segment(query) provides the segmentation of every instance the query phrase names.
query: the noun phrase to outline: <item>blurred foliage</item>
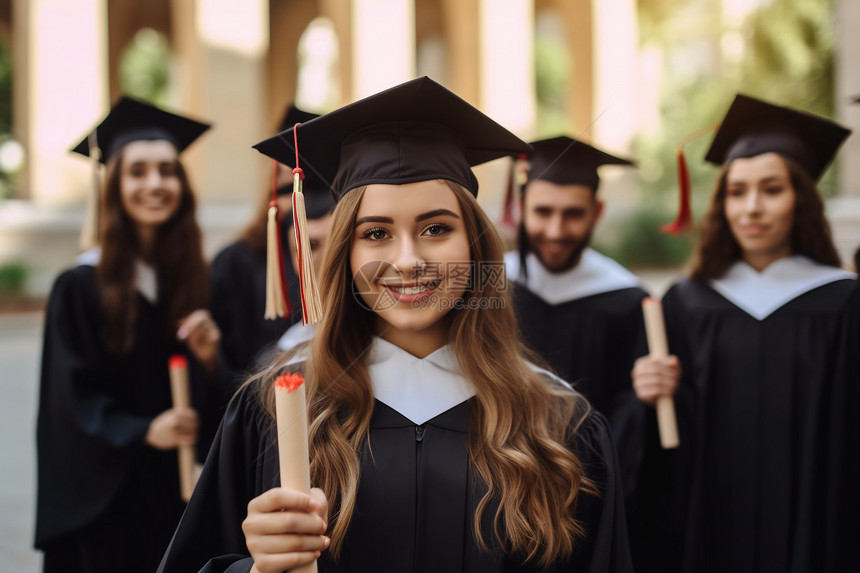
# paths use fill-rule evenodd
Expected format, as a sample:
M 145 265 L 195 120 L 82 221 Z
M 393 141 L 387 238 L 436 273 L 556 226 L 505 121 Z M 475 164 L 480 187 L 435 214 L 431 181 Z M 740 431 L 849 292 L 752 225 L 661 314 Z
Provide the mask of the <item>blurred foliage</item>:
M 0 40 L 0 134 L 6 134 L 11 132 L 12 128 L 12 117 L 13 65 L 10 50 L 5 41 Z
M 24 293 L 24 289 L 27 277 L 27 269 L 23 264 L 17 263 L 10 263 L 0 266 L 0 294 L 7 295 L 20 295 Z
M 599 226 L 596 243 L 606 252 L 628 266 L 663 266 L 681 263 L 692 250 L 693 239 L 660 235 L 656 228 L 675 219 L 678 201 L 676 146 L 691 134 L 720 122 L 737 92 L 828 117 L 834 115 L 835 0 L 637 0 L 640 49 L 648 52 L 656 66 L 649 72 L 659 74 L 659 110 L 655 127 L 638 135 L 632 143 L 632 155 L 637 158 L 641 201 Z M 569 78 L 570 56 L 563 32 L 547 18 L 536 21 L 535 62 L 539 136 L 562 133 L 567 125 L 563 95 L 579 88 Z M 684 146 L 693 191 L 692 204 L 697 220 L 707 208 L 719 168 L 703 161 L 714 134 L 707 131 Z M 835 194 L 836 185 L 834 168 L 827 171 L 818 186 L 826 197 Z
M 629 210 L 611 221 L 606 221 L 606 227 L 599 227 L 594 239 L 594 248 L 630 268 L 653 268 L 682 266 L 688 259 L 692 251 L 694 238 L 680 238 L 656 232 L 659 226 L 667 221 L 667 210 L 657 206 L 643 205 L 636 209 Z
M 717 125 L 737 92 L 779 104 L 833 118 L 834 78 L 834 54 L 836 42 L 834 0 L 749 0 L 746 14 L 726 15 L 721 0 L 638 0 L 640 46 L 658 50 L 661 63 L 659 126 L 654 132 L 640 134 L 633 143 L 634 154 L 638 159 L 643 202 L 634 212 L 613 222 L 618 232 L 624 235 L 616 245 L 606 248 L 624 263 L 632 266 L 670 264 L 682 251 L 691 251 L 690 240 L 671 237 L 655 237 L 654 228 L 675 218 L 677 203 L 676 147 L 683 139 L 706 126 Z M 714 134 L 708 132 L 684 146 L 693 192 L 693 210 L 698 219 L 707 207 L 719 168 L 702 161 Z M 833 195 L 836 187 L 835 170 L 830 168 L 818 185 L 825 197 Z M 684 243 L 684 249 L 677 249 L 664 241 Z
M 567 117 L 565 111 L 565 101 L 568 90 L 573 89 L 568 74 L 570 67 L 568 50 L 563 38 L 553 33 L 546 33 L 535 36 L 534 56 L 537 109 L 537 133 L 539 137 L 549 134 L 556 134 L 560 133 L 559 127 L 567 124 Z
M 165 106 L 169 104 L 169 98 L 170 52 L 168 43 L 165 37 L 154 29 L 145 28 L 138 31 L 129 44 L 120 55 L 119 66 L 119 78 L 121 90 L 127 94 L 160 106 Z
M 12 131 L 12 119 L 13 67 L 11 52 L 5 41 L 0 40 L 0 141 L 7 139 Z M 0 168 L 0 200 L 13 197 L 15 193 L 14 173 L 8 173 Z

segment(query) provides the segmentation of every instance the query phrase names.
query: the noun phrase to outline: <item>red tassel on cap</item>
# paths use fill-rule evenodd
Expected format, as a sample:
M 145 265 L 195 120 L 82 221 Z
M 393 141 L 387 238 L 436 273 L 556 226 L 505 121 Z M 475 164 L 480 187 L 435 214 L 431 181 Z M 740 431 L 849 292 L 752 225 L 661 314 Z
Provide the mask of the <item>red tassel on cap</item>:
M 661 233 L 669 233 L 677 236 L 683 232 L 688 235 L 692 233 L 694 226 L 691 204 L 691 185 L 689 173 L 683 148 L 686 144 L 695 139 L 718 128 L 719 124 L 715 126 L 704 128 L 692 133 L 679 142 L 676 149 L 676 161 L 678 177 L 679 197 L 679 212 L 674 222 L 667 224 L 661 225 L 659 229 Z
M 503 208 L 503 212 L 501 220 L 502 225 L 516 232 L 519 215 L 519 199 L 522 188 L 526 183 L 527 179 L 527 167 L 525 163 L 526 158 L 526 154 L 522 154 L 512 161 Z
M 691 232 L 693 228 L 692 214 L 690 200 L 690 179 L 683 149 L 679 146 L 676 152 L 679 193 L 679 211 L 676 219 L 673 223 L 661 225 L 660 230 L 661 233 L 669 233 L 677 236 L 684 231 Z

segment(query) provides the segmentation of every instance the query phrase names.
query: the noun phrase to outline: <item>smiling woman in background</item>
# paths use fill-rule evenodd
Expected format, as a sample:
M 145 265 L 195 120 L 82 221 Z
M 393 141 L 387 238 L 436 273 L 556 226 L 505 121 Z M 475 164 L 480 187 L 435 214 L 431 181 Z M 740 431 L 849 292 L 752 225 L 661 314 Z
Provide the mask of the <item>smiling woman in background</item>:
M 677 394 L 682 446 L 676 455 L 654 450 L 646 465 L 642 498 L 651 500 L 637 516 L 635 549 L 639 562 L 636 571 L 745 572 L 845 571 L 857 567 L 846 540 L 857 534 L 856 476 L 848 444 L 858 444 L 857 424 L 847 410 L 856 394 L 846 365 L 858 351 L 851 343 L 851 295 L 856 286 L 855 274 L 842 270 L 815 183 L 850 132 L 827 120 L 739 95 L 729 110 L 706 158 L 722 167 L 713 199 L 704 221 L 691 277 L 673 286 L 663 298 L 671 358 L 640 358 L 634 369 L 634 387 L 641 400 L 652 405 L 659 395 Z
M 203 459 L 217 422 L 206 405 L 223 399 L 210 399 L 216 388 L 218 330 L 205 308 L 208 301 L 207 270 L 202 254 L 200 231 L 195 220 L 195 199 L 178 154 L 210 126 L 168 113 L 132 99 L 122 98 L 92 134 L 73 150 L 87 155 L 96 139 L 106 164 L 106 176 L 100 199 L 100 249 L 83 254 L 79 265 L 63 272 L 53 286 L 46 312 L 38 424 L 38 491 L 35 546 L 44 551 L 44 572 L 153 572 L 185 505 L 180 496 L 176 447 L 198 444 L 198 458 Z M 175 353 L 190 358 L 193 409 L 172 407 L 167 360 Z

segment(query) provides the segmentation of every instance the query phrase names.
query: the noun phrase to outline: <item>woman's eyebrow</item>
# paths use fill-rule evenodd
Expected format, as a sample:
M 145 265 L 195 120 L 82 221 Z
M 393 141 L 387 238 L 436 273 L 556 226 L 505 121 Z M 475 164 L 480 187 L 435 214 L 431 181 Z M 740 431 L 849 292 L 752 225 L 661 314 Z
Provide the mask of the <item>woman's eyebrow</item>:
M 356 220 L 355 225 L 357 226 L 366 223 L 382 223 L 393 224 L 393 219 L 389 217 L 379 216 L 365 216 L 367 217 L 362 217 Z
M 455 213 L 447 209 L 436 209 L 419 215 L 415 217 L 415 222 L 419 222 L 435 217 L 444 215 L 453 217 L 459 219 L 460 217 Z

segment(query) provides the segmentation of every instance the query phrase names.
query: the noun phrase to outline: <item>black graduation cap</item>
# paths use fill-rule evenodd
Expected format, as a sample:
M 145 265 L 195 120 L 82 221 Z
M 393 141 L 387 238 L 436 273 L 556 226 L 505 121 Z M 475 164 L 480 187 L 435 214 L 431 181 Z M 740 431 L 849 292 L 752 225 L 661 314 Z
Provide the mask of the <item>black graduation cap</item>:
M 277 132 L 282 132 L 293 127 L 297 123 L 305 123 L 320 116 L 317 114 L 300 109 L 293 104 L 290 104 L 285 111 L 278 127 Z
M 105 163 L 114 154 L 130 142 L 141 140 L 166 140 L 171 142 L 180 153 L 208 129 L 210 125 L 168 112 L 152 105 L 123 95 L 112 108 L 103 121 L 94 128 L 97 144 L 101 151 L 100 162 Z M 90 156 L 90 133 L 71 150 L 85 156 Z
M 599 184 L 597 168 L 603 165 L 636 165 L 633 161 L 615 156 L 598 149 L 582 141 L 566 136 L 552 138 L 531 142 L 534 149 L 527 157 L 529 164 L 528 181 L 541 180 L 563 185 L 574 184 L 587 186 L 596 192 Z
M 325 188 L 321 189 L 317 188 L 307 188 L 308 177 L 303 183 L 304 189 L 304 196 L 306 215 L 308 220 L 314 220 L 319 219 L 327 215 L 333 210 L 335 203 L 333 195 Z
M 738 94 L 732 103 L 704 159 L 719 166 L 734 159 L 752 157 L 769 152 L 774 152 L 793 160 L 802 166 L 815 181 L 819 178 L 851 131 L 827 119 L 804 112 L 772 104 L 747 96 Z
M 420 77 L 361 100 L 300 125 L 297 136 L 301 167 L 305 173 L 314 172 L 327 183 L 338 199 L 351 189 L 368 184 L 402 184 L 432 179 L 446 179 L 458 183 L 477 195 L 478 183 L 470 167 L 493 159 L 530 151 L 529 145 L 459 97 L 427 77 Z M 289 165 L 295 161 L 294 129 L 289 129 L 254 146 L 259 152 Z

